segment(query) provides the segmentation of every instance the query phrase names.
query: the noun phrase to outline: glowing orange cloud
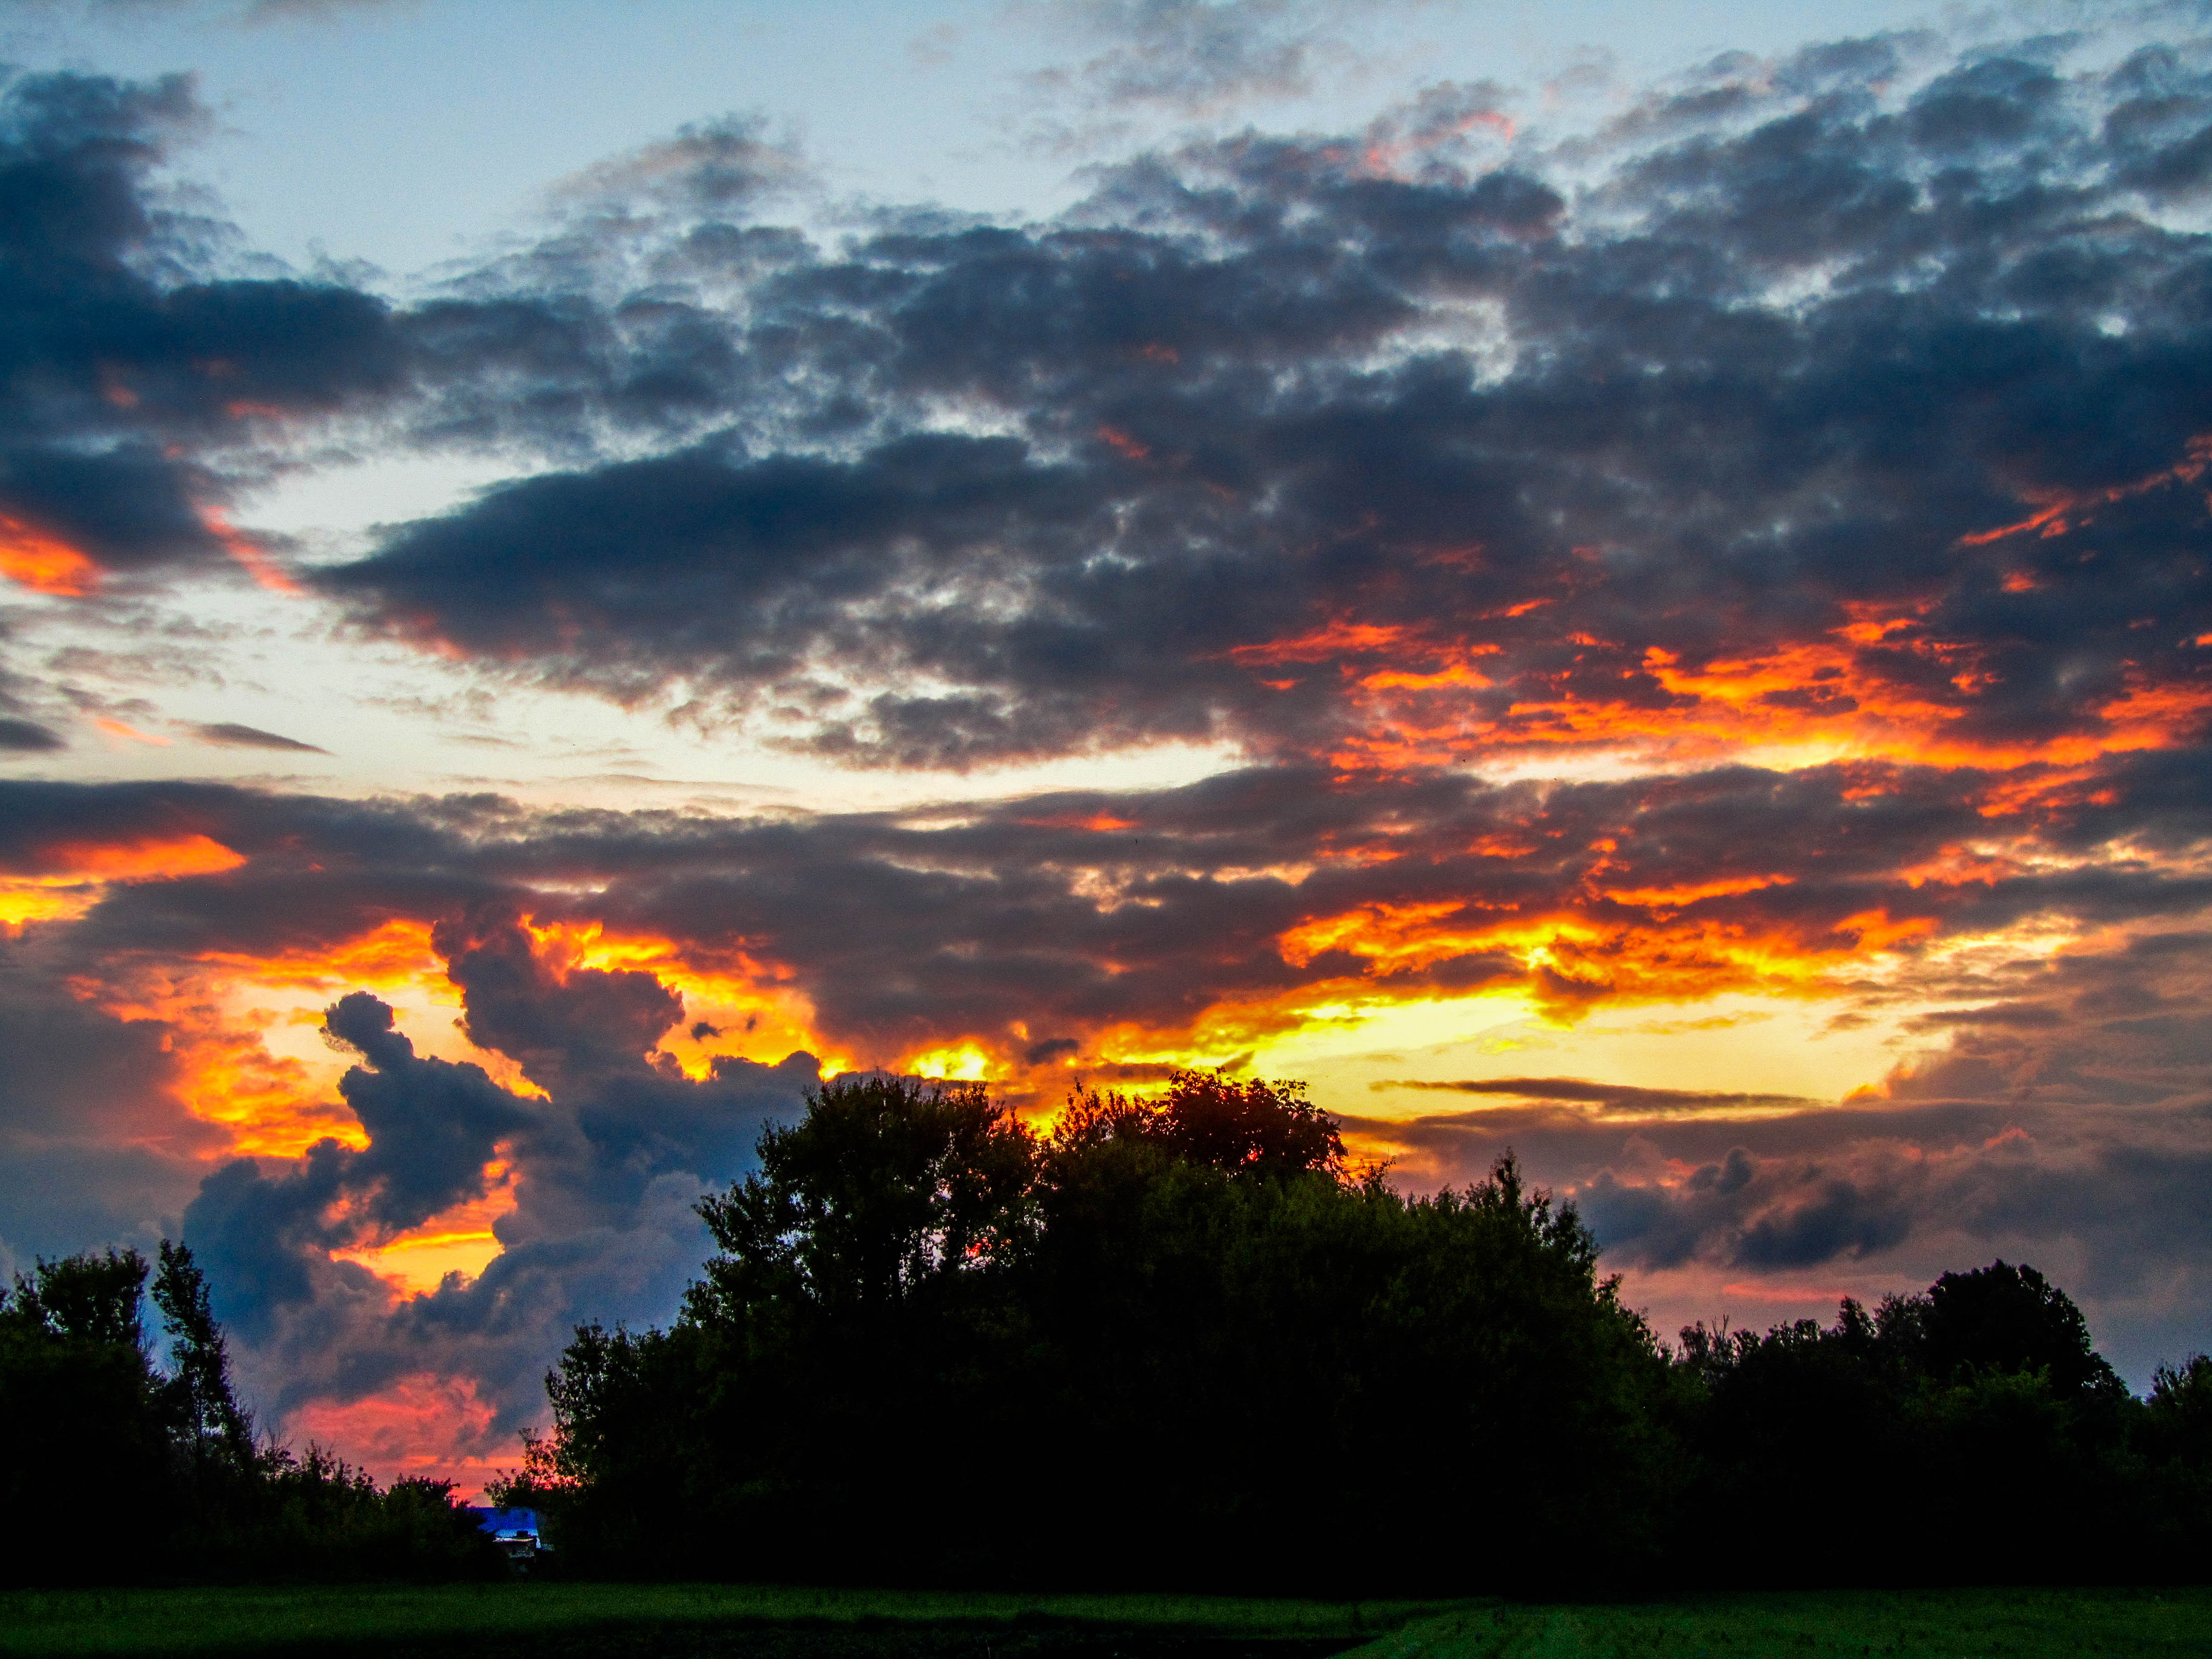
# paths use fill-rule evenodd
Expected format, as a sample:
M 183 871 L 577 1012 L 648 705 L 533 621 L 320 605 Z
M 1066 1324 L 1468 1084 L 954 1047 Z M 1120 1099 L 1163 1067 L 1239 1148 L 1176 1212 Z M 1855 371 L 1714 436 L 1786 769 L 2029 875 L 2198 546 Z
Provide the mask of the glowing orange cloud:
M 1678 896 L 1653 908 L 1653 924 L 1612 924 L 1567 911 L 1538 916 L 1491 915 L 1455 899 L 1407 904 L 1376 902 L 1298 924 L 1279 936 L 1278 951 L 1292 966 L 1303 966 L 1328 951 L 1363 959 L 1364 978 L 1386 979 L 1453 959 L 1493 954 L 1528 976 L 1529 992 L 1539 1003 L 1568 1009 L 1595 997 L 1638 1001 L 1692 1001 L 1735 989 L 1792 994 L 1829 992 L 1838 967 L 1934 932 L 1932 917 L 1890 918 L 1886 910 L 1868 911 L 1812 934 L 1784 925 L 1711 919 L 1674 921 Z M 1716 888 L 1750 890 L 1735 884 L 1717 883 Z
M 1666 702 L 1591 692 L 1575 684 L 1513 697 L 1502 710 L 1474 694 L 1517 682 L 1475 669 L 1474 660 L 1499 653 L 1494 642 L 1425 643 L 1409 629 L 1340 620 L 1290 639 L 1234 648 L 1229 655 L 1243 666 L 1335 661 L 1358 727 L 1328 757 L 1339 770 L 1363 773 L 1402 772 L 1516 750 L 1630 750 L 1680 759 L 1699 759 L 1758 747 L 1769 762 L 1794 750 L 1814 763 L 1847 757 L 1990 769 L 2084 763 L 2104 755 L 2188 742 L 2212 712 L 2212 687 L 2130 678 L 2127 690 L 2090 712 L 2099 726 L 2033 741 L 1980 739 L 1956 730 L 1991 680 L 1967 645 L 1934 635 L 1919 617 L 1861 605 L 1846 607 L 1848 620 L 1820 638 L 1693 665 L 1662 647 L 1649 646 L 1619 678 L 1643 677 L 1669 696 Z M 1891 677 L 1881 659 L 1902 655 L 1940 670 L 1935 690 Z M 1346 657 L 1426 657 L 1422 666 L 1364 667 Z M 1570 640 L 1589 651 L 1619 649 L 1584 635 Z
M 16 869 L 0 874 L 0 922 L 15 933 L 27 922 L 75 919 L 96 904 L 105 883 L 131 883 L 222 872 L 245 864 L 243 856 L 203 834 L 179 836 L 139 838 L 129 841 L 59 842 L 36 848 L 16 860 Z
M 229 1131 L 229 1154 L 294 1158 L 325 1137 L 356 1149 L 367 1146 L 367 1135 L 336 1093 L 337 1080 L 356 1057 L 330 1049 L 319 1035 L 325 1007 L 348 991 L 371 989 L 402 1011 L 404 1025 L 420 1050 L 481 1065 L 496 1083 L 518 1092 L 535 1092 L 505 1054 L 477 1050 L 453 1026 L 460 1005 L 424 922 L 393 918 L 361 934 L 298 951 L 263 957 L 210 951 L 181 962 L 122 961 L 111 965 L 103 979 L 76 981 L 71 988 L 118 1018 L 160 1020 L 167 1026 L 167 1045 L 177 1058 L 179 1096 L 191 1115 Z
M 295 1411 L 285 1425 L 292 1437 L 331 1448 L 385 1483 L 404 1477 L 453 1480 L 465 1498 L 479 1496 L 483 1483 L 502 1466 L 515 1461 L 509 1439 L 493 1434 L 494 1408 L 478 1396 L 475 1379 L 422 1372 L 404 1378 L 376 1395 L 351 1402 L 314 1401 Z
M 1115 833 L 1137 828 L 1136 822 L 1102 812 L 1092 814 L 1066 814 L 1018 820 L 1024 826 L 1035 828 L 1080 830 L 1095 833 Z
M 2013 524 L 1960 537 L 1957 544 L 1961 547 L 1982 546 L 2033 531 L 2045 538 L 2065 535 L 2085 522 L 2096 508 L 2180 483 L 2197 482 L 2212 465 L 2212 433 L 2193 436 L 2186 444 L 2185 459 L 2173 466 L 2124 484 L 2088 492 L 2029 491 L 2024 498 L 2039 503 L 2039 511 Z M 2008 577 L 2005 586 L 2013 588 Z
M 814 1006 L 796 986 L 794 969 L 749 951 L 742 942 L 711 949 L 648 935 L 611 932 L 597 922 L 540 921 L 532 917 L 525 921 L 540 959 L 562 975 L 575 969 L 647 972 L 684 999 L 684 1023 L 662 1037 L 659 1047 L 694 1080 L 707 1078 L 718 1054 L 772 1063 L 801 1049 L 817 1056 L 826 1073 L 854 1068 L 858 1062 L 819 1033 Z M 694 1037 L 692 1029 L 703 1022 L 713 1032 Z
M 373 1243 L 331 1252 L 332 1259 L 351 1261 L 371 1269 L 398 1294 L 422 1294 L 435 1291 L 449 1273 L 474 1279 L 501 1249 L 493 1229 L 496 1221 L 516 1207 L 513 1169 L 501 1162 L 486 1167 L 485 1175 L 490 1185 L 484 1197 L 456 1206 L 418 1225 Z
M 300 591 L 297 584 L 257 542 L 232 526 L 226 514 L 221 509 L 204 505 L 198 509 L 206 530 L 222 544 L 234 560 L 251 575 L 257 584 L 271 591 L 294 594 Z
M 1413 631 L 1401 626 L 1376 624 L 1338 618 L 1304 634 L 1287 639 L 1231 647 L 1226 653 L 1229 659 L 1243 666 L 1328 661 L 1347 653 L 1382 651 L 1410 643 Z
M 179 836 L 137 838 L 126 841 L 60 842 L 40 848 L 25 860 L 29 873 L 132 882 L 222 872 L 243 866 L 244 856 L 202 833 Z
M 96 590 L 102 576 L 99 567 L 81 550 L 15 517 L 0 514 L 0 573 L 25 586 L 49 595 L 79 598 Z
M 1651 909 L 1656 913 L 1670 912 L 1709 897 L 1731 896 L 1795 881 L 1791 875 L 1774 874 L 1718 878 L 1695 884 L 1632 889 L 1601 888 L 1601 896 L 1620 903 Z

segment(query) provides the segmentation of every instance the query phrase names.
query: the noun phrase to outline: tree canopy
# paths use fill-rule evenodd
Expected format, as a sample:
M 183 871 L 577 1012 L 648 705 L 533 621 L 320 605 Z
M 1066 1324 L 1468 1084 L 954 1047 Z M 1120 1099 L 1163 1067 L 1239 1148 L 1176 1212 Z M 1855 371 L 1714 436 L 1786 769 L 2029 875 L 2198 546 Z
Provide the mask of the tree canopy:
M 112 1249 L 39 1262 L 0 1295 L 0 1419 L 11 1426 L 8 1456 L 0 1460 L 0 1510 L 15 1522 L 10 1550 L 0 1555 L 0 1582 L 45 1583 L 185 1577 L 466 1576 L 500 1570 L 500 1564 L 447 1482 L 402 1480 L 386 1490 L 317 1446 L 299 1456 L 273 1439 L 259 1442 L 232 1388 L 226 1339 L 212 1316 L 206 1279 L 185 1246 L 162 1240 L 155 1267 L 136 1250 Z M 149 1275 L 167 1351 L 165 1369 L 144 1327 Z
M 1024 1581 L 1305 1589 L 1594 1589 L 1641 1582 L 1893 1579 L 2185 1571 L 2187 1516 L 2212 1516 L 2212 1364 L 2163 1371 L 2149 1402 L 2132 1401 L 2094 1349 L 2074 1303 L 2025 1264 L 1944 1274 L 1929 1291 L 1757 1333 L 1690 1328 L 1670 1349 L 1623 1302 L 1575 1209 L 1531 1187 L 1510 1154 L 1471 1187 L 1408 1196 L 1347 1157 L 1337 1127 L 1295 1085 L 1182 1072 L 1151 1097 L 1078 1090 L 1047 1133 L 1024 1126 L 981 1088 L 872 1075 L 819 1090 L 804 1121 L 763 1135 L 758 1172 L 699 1205 L 717 1248 L 668 1329 L 581 1328 L 548 1383 L 556 1422 L 508 1491 L 552 1509 L 565 1547 L 601 1571 L 933 1582 Z

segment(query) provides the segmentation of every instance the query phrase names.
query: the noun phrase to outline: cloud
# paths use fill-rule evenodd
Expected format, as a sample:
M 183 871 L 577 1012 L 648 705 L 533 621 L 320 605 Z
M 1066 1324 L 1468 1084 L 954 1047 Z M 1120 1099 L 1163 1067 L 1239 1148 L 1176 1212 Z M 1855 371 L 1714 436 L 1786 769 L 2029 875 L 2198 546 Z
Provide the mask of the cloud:
M 338 1085 L 368 1139 L 358 1151 L 326 1139 L 296 1160 L 238 1159 L 208 1176 L 184 1214 L 184 1230 L 220 1290 L 222 1313 L 244 1338 L 246 1383 L 271 1413 L 348 1407 L 419 1376 L 471 1377 L 486 1416 L 477 1432 L 501 1449 L 537 1414 L 536 1382 L 574 1324 L 588 1318 L 661 1317 L 710 1246 L 690 1205 L 708 1185 L 743 1173 L 763 1124 L 794 1115 L 819 1073 L 805 1055 L 771 1066 L 731 1060 L 698 1084 L 648 1062 L 642 1054 L 664 1026 L 604 990 L 644 976 L 559 975 L 535 961 L 493 983 L 481 969 L 487 943 L 480 927 L 463 947 L 478 961 L 462 971 L 471 1023 L 528 1020 L 567 1056 L 550 1098 L 535 1103 L 495 1085 L 479 1066 L 417 1056 L 385 1002 L 366 993 L 351 993 L 327 1011 L 328 1036 L 362 1055 Z M 502 1249 L 480 1277 L 398 1297 L 363 1265 L 330 1254 L 394 1237 L 459 1204 L 484 1199 L 495 1153 L 513 1170 L 514 1205 L 495 1223 Z
M 21 0 L 26 3 L 52 10 L 80 9 L 95 17 L 120 19 L 166 11 L 199 10 L 215 20 L 254 25 L 296 20 L 319 22 L 337 20 L 356 13 L 372 13 L 406 5 L 410 0 Z
M 1571 1078 L 1502 1078 L 1455 1080 L 1378 1080 L 1369 1086 L 1373 1090 L 1438 1091 L 1505 1096 L 1528 1102 L 1592 1104 L 1610 1115 L 1634 1115 L 1692 1111 L 1799 1109 L 1820 1103 L 1799 1096 L 1674 1089 L 1606 1084 Z
M 197 725 L 191 729 L 202 742 L 220 746 L 246 747 L 323 754 L 331 752 L 317 745 L 284 737 L 239 723 L 224 722 Z
M 1314 91 L 1316 74 L 1343 66 L 1353 55 L 1339 33 L 1352 9 L 1308 0 L 1060 0 L 1060 3 L 1030 9 L 1062 30 L 1108 43 L 1103 51 L 1075 66 L 1038 71 L 1029 78 L 1033 96 L 1108 106 L 1154 106 L 1185 118 L 1214 115 L 1254 100 L 1298 97 Z
M 435 396 L 475 410 L 503 351 L 480 331 L 508 312 L 580 355 L 535 357 L 527 414 L 480 417 L 574 434 L 603 418 L 681 441 L 546 472 L 388 532 L 376 552 L 319 579 L 363 629 L 466 658 L 494 674 L 664 708 L 853 765 L 963 769 L 1173 740 L 1367 771 L 1596 750 L 1677 766 L 1747 750 L 1812 751 L 2008 770 L 2195 744 L 2212 708 L 2212 606 L 2183 550 L 2203 535 L 2209 434 L 2195 397 L 2212 340 L 2194 302 L 2205 253 L 2119 178 L 2194 140 L 2138 112 L 2146 82 L 2185 101 L 2197 71 L 2154 54 L 2066 78 L 2032 52 L 1983 51 L 1905 75 L 1895 41 L 1726 69 L 1571 148 L 1453 149 L 1504 138 L 1498 88 L 1438 88 L 1356 135 L 1203 139 L 1102 171 L 1094 196 L 1058 222 L 1010 226 L 888 213 L 836 252 L 787 238 L 764 264 L 744 251 L 767 234 L 701 206 L 655 222 L 664 271 L 636 375 L 620 381 L 598 309 L 614 299 L 555 255 L 500 268 L 503 279 L 572 286 L 476 301 Z
M 46 727 L 33 721 L 12 718 L 0 718 L 0 749 L 19 752 L 40 752 L 53 750 L 65 746 L 64 739 Z
M 0 1152 L 10 1176 L 0 1187 L 0 1249 L 27 1269 L 34 1256 L 66 1254 L 94 1241 L 151 1245 L 165 1216 L 174 1216 L 190 1195 L 207 1156 L 222 1145 L 221 1132 L 189 1116 L 178 1096 L 179 1068 L 157 1021 L 118 1018 L 87 1005 L 56 982 L 31 942 L 0 939 L 0 1042 L 11 1059 L 0 1072 Z
M 0 86 L 0 194 L 8 201 L 0 312 L 12 342 L 8 391 L 0 396 L 0 574 L 55 596 L 88 597 L 110 582 L 165 567 L 257 560 L 222 514 L 235 489 L 222 460 L 262 422 L 325 416 L 398 387 L 402 367 L 382 301 L 332 283 L 221 276 L 220 228 L 156 204 L 149 182 L 155 169 L 208 124 L 189 76 L 173 76 L 142 85 L 68 73 L 9 76 Z
M 1023 1104 L 1048 1103 L 1073 1076 L 1142 1081 L 1191 1059 L 1247 1064 L 1273 1037 L 1490 992 L 1569 1036 L 1596 1009 L 1754 997 L 1893 1031 L 1900 1059 L 1873 1093 L 1840 1102 L 1549 1076 L 1436 1082 L 1463 1110 L 1349 1125 L 1414 1185 L 1474 1177 L 1508 1144 L 1580 1205 L 1639 1295 L 1926 1279 L 2000 1249 L 2053 1270 L 2142 1357 L 2203 1342 L 2208 862 L 2207 252 L 2179 214 L 2196 200 L 2212 82 L 2178 46 L 2083 67 L 2062 47 L 1877 40 L 1713 67 L 1569 145 L 1511 131 L 1500 88 L 1439 87 L 1352 131 L 1200 137 L 1106 167 L 1073 211 L 1030 224 L 884 208 L 831 246 L 778 222 L 804 170 L 750 118 L 697 126 L 571 181 L 540 235 L 402 306 L 350 284 L 231 271 L 215 228 L 167 213 L 147 182 L 204 118 L 186 83 L 19 77 L 0 121 L 0 320 L 27 356 L 0 393 L 0 568 L 58 606 L 137 602 L 243 559 L 217 516 L 303 432 L 513 461 L 514 476 L 296 578 L 309 605 L 486 684 L 557 688 L 848 765 L 961 769 L 1195 740 L 1237 756 L 1197 784 L 951 802 L 927 811 L 709 814 L 537 808 L 487 793 L 386 800 L 199 785 L 0 782 L 0 887 L 21 1038 L 46 1057 L 0 1128 L 51 1193 L 10 1194 L 0 1234 L 18 1252 L 184 1213 L 272 1413 L 420 1399 L 483 1444 L 535 1413 L 538 1375 L 574 1320 L 665 1318 L 707 1245 L 690 1205 L 840 1067 L 981 1068 Z M 1319 9 L 1123 7 L 1099 82 L 1164 109 L 1293 86 L 1327 56 Z M 373 1270 L 380 1249 L 453 1214 L 494 1235 L 482 1273 L 404 1292 Z M 15 676 L 0 740 L 41 753 L 50 697 Z M 360 1062 L 332 1073 L 287 1021 L 318 1012 Z M 202 738 L 297 750 L 299 740 L 221 724 Z

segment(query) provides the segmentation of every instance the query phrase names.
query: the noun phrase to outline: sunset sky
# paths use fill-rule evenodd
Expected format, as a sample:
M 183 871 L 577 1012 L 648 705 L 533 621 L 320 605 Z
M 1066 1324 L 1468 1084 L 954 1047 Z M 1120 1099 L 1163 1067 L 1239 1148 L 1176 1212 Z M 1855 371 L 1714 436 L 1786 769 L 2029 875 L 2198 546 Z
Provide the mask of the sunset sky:
M 1139 1088 L 1181 1066 L 1300 1079 L 1407 1191 L 1478 1178 L 1505 1147 L 1580 1209 L 1654 1326 L 1811 1317 L 2002 1256 L 2064 1285 L 2134 1385 L 2212 1336 L 2212 6 L 1241 0 L 910 0 L 819 7 L 681 0 L 13 0 L 0 14 L 0 1265 L 181 1235 L 207 1267 L 262 1425 L 395 1474 L 481 1480 L 544 1415 L 541 1376 L 579 1320 L 664 1322 L 710 1245 L 690 1207 L 820 1080 L 856 1068 L 980 1079 L 1042 1123 L 1073 1085 Z

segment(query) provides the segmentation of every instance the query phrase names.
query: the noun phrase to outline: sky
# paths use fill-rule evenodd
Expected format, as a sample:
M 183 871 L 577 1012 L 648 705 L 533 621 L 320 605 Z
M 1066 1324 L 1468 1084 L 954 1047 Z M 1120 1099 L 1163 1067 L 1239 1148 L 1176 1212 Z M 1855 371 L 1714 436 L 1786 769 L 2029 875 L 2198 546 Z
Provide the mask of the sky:
M 1579 1209 L 1654 1328 L 1811 1317 L 2002 1257 L 2066 1286 L 2127 1378 L 2212 1346 L 2212 9 L 2201 3 L 1977 7 L 1044 0 L 812 7 L 653 0 L 11 0 L 0 40 L 0 1272 L 76 1249 L 183 1237 L 207 1268 L 262 1425 L 370 1467 L 479 1485 L 546 1415 L 540 1379 L 578 1322 L 665 1322 L 711 1244 L 691 1209 L 823 1080 L 854 1069 L 977 1079 L 1042 1125 L 1075 1085 L 1140 1090 L 1182 1066 L 1299 1079 L 1408 1193 L 1479 1179 L 1504 1149 Z

